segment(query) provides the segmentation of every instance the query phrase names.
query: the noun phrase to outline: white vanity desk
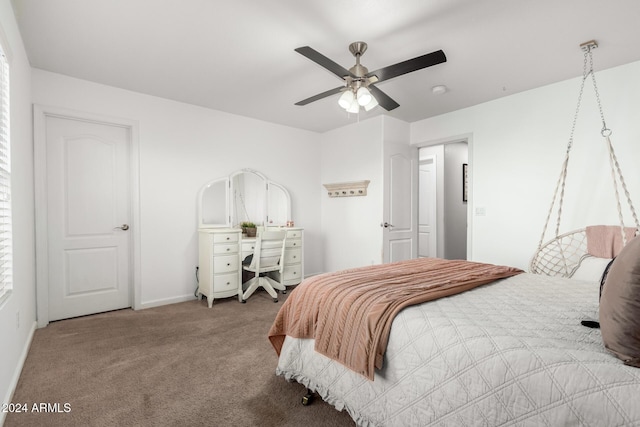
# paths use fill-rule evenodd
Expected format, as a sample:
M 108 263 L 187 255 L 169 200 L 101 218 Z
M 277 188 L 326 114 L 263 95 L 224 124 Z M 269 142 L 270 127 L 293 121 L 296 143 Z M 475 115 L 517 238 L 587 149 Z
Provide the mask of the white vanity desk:
M 199 275 L 198 298 L 207 297 L 208 307 L 212 307 L 214 299 L 231 297 L 237 295 L 240 302 L 243 292 L 242 283 L 242 260 L 253 253 L 256 239 L 252 237 L 247 237 L 241 234 L 241 229 L 223 228 L 213 229 L 199 229 Z M 283 276 L 277 271 L 270 273 L 274 279 L 282 283 L 286 286 L 292 286 L 300 283 L 304 275 L 303 252 L 303 228 L 285 228 L 287 232 Z M 267 229 L 281 229 L 278 227 L 268 227 Z
M 267 224 L 266 229 L 283 229 L 287 231 L 283 277 L 277 271 L 268 274 L 288 287 L 299 284 L 304 276 L 303 249 L 303 229 L 299 227 L 287 227 L 283 226 L 290 220 L 290 197 L 288 191 L 280 185 L 269 180 L 258 172 L 246 168 L 229 176 L 211 181 L 204 185 L 199 193 L 198 202 L 199 227 L 198 231 L 199 251 L 198 298 L 207 297 L 208 307 L 212 307 L 214 299 L 236 296 L 242 301 L 242 260 L 253 253 L 256 239 L 242 234 L 242 229 L 230 226 L 245 221 L 251 221 L 259 225 Z

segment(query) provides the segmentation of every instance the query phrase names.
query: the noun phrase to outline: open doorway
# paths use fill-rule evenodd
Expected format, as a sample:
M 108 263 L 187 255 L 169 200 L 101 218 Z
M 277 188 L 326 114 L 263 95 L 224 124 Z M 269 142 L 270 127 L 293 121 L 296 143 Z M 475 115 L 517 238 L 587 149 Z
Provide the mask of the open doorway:
M 448 259 L 467 259 L 467 195 L 464 191 L 469 187 L 468 176 L 465 172 L 468 162 L 468 145 L 466 141 L 460 141 L 419 148 L 418 225 L 418 252 L 420 257 L 436 257 Z

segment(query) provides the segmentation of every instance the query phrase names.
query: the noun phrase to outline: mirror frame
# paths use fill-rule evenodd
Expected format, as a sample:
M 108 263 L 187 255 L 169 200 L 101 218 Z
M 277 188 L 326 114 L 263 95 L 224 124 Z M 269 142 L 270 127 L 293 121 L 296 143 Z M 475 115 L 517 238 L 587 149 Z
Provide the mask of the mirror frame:
M 270 180 L 263 174 L 255 170 L 247 168 L 243 168 L 234 172 L 227 176 L 211 180 L 206 183 L 200 188 L 197 198 L 198 228 L 229 228 L 233 227 L 232 220 L 233 213 L 232 208 L 232 193 L 231 188 L 234 176 L 244 173 L 251 173 L 262 179 L 265 185 L 265 195 L 262 208 L 263 216 L 260 220 L 264 226 L 285 226 L 287 221 L 291 220 L 291 198 L 287 189 L 280 184 Z M 219 182 L 224 182 L 225 188 L 225 214 L 226 222 L 218 224 L 203 223 L 203 198 L 207 189 L 212 185 Z M 275 223 L 269 223 L 269 192 L 272 186 L 283 192 L 285 198 L 287 218 L 283 224 Z
M 270 226 L 285 226 L 291 219 L 291 198 L 289 193 L 287 189 L 283 186 L 273 181 L 267 180 L 267 189 L 265 198 L 266 208 L 265 225 Z M 285 199 L 286 218 L 283 223 L 273 223 L 269 221 L 271 221 L 269 201 L 269 193 L 272 187 L 276 188 L 284 193 L 286 200 Z
M 214 179 L 209 181 L 202 186 L 198 192 L 197 201 L 198 228 L 220 228 L 229 227 L 230 219 L 230 205 L 228 201 L 230 196 L 229 183 L 229 177 L 224 177 L 222 178 Z M 225 187 L 225 217 L 228 221 L 219 224 L 209 223 L 205 224 L 203 221 L 203 198 L 207 189 L 218 182 L 223 182 Z

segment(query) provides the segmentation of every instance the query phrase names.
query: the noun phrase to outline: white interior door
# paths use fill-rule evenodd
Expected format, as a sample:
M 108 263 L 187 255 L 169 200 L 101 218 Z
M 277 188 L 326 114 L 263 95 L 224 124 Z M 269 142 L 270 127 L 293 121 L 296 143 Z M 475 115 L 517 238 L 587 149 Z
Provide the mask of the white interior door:
M 401 261 L 417 257 L 417 168 L 418 149 L 407 144 L 384 142 L 384 157 L 383 224 L 383 263 Z
M 131 223 L 130 162 L 131 133 L 128 127 L 87 121 L 68 117 L 46 116 L 46 206 L 48 302 L 49 321 L 129 307 L 132 299 L 132 281 L 130 277 L 131 241 L 129 227 Z
M 435 157 L 430 157 L 420 161 L 419 169 L 418 224 L 418 253 L 420 257 L 436 257 L 437 249 L 437 224 L 436 220 L 437 204 L 437 178 Z

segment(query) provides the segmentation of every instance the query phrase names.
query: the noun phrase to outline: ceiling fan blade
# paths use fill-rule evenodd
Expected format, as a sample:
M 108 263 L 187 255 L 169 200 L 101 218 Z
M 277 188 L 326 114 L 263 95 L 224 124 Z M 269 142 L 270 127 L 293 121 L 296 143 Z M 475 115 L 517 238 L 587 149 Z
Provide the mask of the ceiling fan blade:
M 388 80 L 395 77 L 415 71 L 435 65 L 446 62 L 446 57 L 442 49 L 434 52 L 389 66 L 370 72 L 365 76 L 368 77 L 376 76 L 378 79 L 376 83 L 381 81 Z
M 326 97 L 339 93 L 346 88 L 343 86 L 339 87 L 335 88 L 316 95 L 298 102 L 294 105 L 298 105 L 303 106 Z
M 341 66 L 312 48 L 308 46 L 297 48 L 293 50 L 299 53 L 335 74 L 336 75 L 341 78 L 343 78 L 346 76 L 356 77 L 353 73 Z
M 377 101 L 379 105 L 385 109 L 385 110 L 390 111 L 400 106 L 399 104 L 391 98 L 385 93 L 375 86 L 373 85 L 369 85 L 368 88 Z

